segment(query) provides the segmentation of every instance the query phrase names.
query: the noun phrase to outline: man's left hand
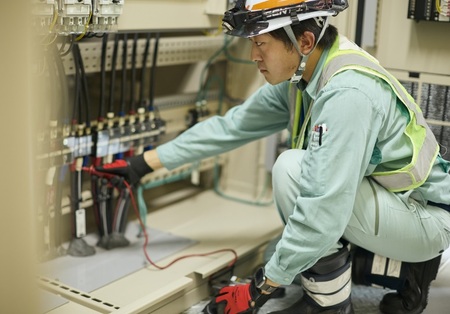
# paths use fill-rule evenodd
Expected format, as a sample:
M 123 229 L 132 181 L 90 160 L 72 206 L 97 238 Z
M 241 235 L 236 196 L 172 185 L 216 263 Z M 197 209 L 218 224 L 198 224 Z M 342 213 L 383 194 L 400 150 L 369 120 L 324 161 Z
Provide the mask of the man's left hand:
M 242 314 L 253 313 L 253 311 L 260 307 L 270 298 L 270 294 L 261 294 L 255 286 L 253 280 L 248 284 L 232 286 L 227 286 L 221 289 L 216 297 L 207 305 L 203 311 L 206 314 L 220 314 L 224 313 L 229 314 Z

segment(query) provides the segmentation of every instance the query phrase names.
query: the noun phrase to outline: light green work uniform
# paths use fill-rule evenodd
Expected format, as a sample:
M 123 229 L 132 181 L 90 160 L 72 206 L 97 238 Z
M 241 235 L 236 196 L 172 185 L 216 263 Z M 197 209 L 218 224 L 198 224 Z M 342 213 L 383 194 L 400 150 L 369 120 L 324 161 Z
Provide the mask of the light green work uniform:
M 385 169 L 399 169 L 410 161 L 412 153 L 410 142 L 403 132 L 408 120 L 408 112 L 387 84 L 380 79 L 354 70 L 346 70 L 332 77 L 321 91 L 316 89 L 328 51 L 324 51 L 308 84 L 301 81 L 298 85 L 303 94 L 304 109 L 313 101 L 312 113 L 306 141 L 306 149 L 289 149 L 279 156 L 272 170 L 275 203 L 286 226 L 274 253 L 265 266 L 267 277 L 280 284 L 290 284 L 297 274 L 311 267 L 322 257 L 336 249 L 341 236 L 353 243 L 377 254 L 402 261 L 413 262 L 428 260 L 443 252 L 450 244 L 450 213 L 440 208 L 426 205 L 427 201 L 450 205 L 450 163 L 438 157 L 426 183 L 414 190 L 401 193 L 390 193 L 370 178 L 371 173 Z M 163 165 L 171 169 L 183 164 L 228 151 L 254 140 L 267 136 L 287 128 L 292 129 L 292 110 L 289 99 L 289 81 L 274 86 L 267 84 L 262 87 L 242 104 L 231 109 L 222 117 L 216 116 L 196 125 L 172 141 L 158 147 L 157 151 Z

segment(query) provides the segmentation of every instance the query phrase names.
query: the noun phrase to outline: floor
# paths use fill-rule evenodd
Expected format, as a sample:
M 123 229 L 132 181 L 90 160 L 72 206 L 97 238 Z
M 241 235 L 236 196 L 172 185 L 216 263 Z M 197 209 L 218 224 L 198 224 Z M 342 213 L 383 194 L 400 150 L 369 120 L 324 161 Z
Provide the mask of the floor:
M 377 314 L 381 313 L 378 308 L 378 305 L 384 294 L 388 292 L 388 291 L 378 288 L 374 288 L 362 286 L 353 286 L 352 291 L 352 303 L 354 308 L 355 314 Z M 446 291 L 437 289 L 432 286 L 430 293 L 429 304 L 423 313 L 430 314 L 441 314 L 450 313 L 450 302 L 449 298 L 450 294 L 450 287 Z M 296 301 L 301 294 L 301 289 L 299 286 L 291 287 L 286 290 L 286 298 L 270 300 L 265 306 L 258 311 L 258 314 L 267 314 L 273 311 L 279 310 L 287 307 Z
M 352 286 L 352 302 L 355 314 L 381 314 L 378 308 L 378 305 L 385 293 L 390 292 L 379 288 L 360 286 Z M 445 287 L 438 287 L 434 283 L 430 290 L 429 303 L 423 314 L 441 314 L 450 313 L 450 286 Z M 286 308 L 298 300 L 302 293 L 301 286 L 294 285 L 285 288 L 286 293 L 283 298 L 271 299 L 256 313 L 260 314 L 266 314 Z M 183 313 L 184 314 L 200 314 L 208 302 L 209 301 L 202 301 Z M 449 285 L 450 281 L 447 281 L 447 285 Z
M 450 247 L 443 255 L 437 278 L 431 285 L 429 295 L 428 305 L 424 312 L 426 314 L 439 314 L 450 313 Z M 384 294 L 389 292 L 388 290 L 377 288 L 362 286 L 357 286 L 353 285 L 352 290 L 352 302 L 356 314 L 376 314 L 381 313 L 378 309 L 378 305 Z M 258 313 L 263 314 L 288 307 L 298 299 L 302 292 L 300 286 L 292 286 L 287 289 L 285 298 L 272 300 L 265 305 Z
M 261 247 L 280 233 L 281 228 L 277 213 L 273 208 L 259 207 L 241 204 L 218 197 L 214 192 L 206 191 L 184 201 L 178 202 L 152 214 L 147 219 L 148 225 L 162 231 L 194 241 L 194 245 L 189 246 L 181 252 L 163 259 L 159 263 L 164 265 L 181 255 L 212 251 L 218 248 L 232 248 L 241 256 L 250 256 L 255 249 Z M 170 314 L 180 313 L 193 314 L 201 313 L 206 301 L 207 295 L 205 280 L 211 274 L 229 264 L 232 259 L 232 254 L 223 254 L 191 259 L 175 264 L 166 270 L 156 270 L 152 267 L 146 266 L 121 279 L 115 280 L 104 286 L 88 291 L 90 296 L 120 306 L 119 310 L 111 312 L 119 314 L 141 313 Z M 450 313 L 450 250 L 446 250 L 437 280 L 433 282 L 430 294 L 428 307 L 424 314 L 441 314 Z M 378 303 L 386 291 L 375 288 L 353 286 L 352 299 L 356 314 L 378 314 Z M 286 297 L 282 299 L 272 299 L 258 313 L 265 314 L 278 309 L 287 307 L 296 300 L 301 292 L 299 287 L 286 287 Z M 85 303 L 73 299 L 51 310 L 47 314 L 99 314 Z M 247 221 L 252 221 L 250 227 Z M 151 232 L 152 238 L 156 234 Z M 151 250 L 150 255 L 156 252 Z

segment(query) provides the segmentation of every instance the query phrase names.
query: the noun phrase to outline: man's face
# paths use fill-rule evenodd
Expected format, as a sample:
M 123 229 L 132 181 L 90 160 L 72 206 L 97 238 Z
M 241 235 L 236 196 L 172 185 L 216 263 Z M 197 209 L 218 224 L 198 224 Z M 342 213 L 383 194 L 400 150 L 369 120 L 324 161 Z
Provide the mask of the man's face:
M 273 85 L 277 84 L 290 79 L 297 69 L 300 61 L 300 57 L 295 49 L 288 49 L 282 41 L 276 39 L 267 33 L 250 38 L 252 44 L 251 57 L 252 61 L 256 62 L 259 70 L 264 76 L 267 82 Z

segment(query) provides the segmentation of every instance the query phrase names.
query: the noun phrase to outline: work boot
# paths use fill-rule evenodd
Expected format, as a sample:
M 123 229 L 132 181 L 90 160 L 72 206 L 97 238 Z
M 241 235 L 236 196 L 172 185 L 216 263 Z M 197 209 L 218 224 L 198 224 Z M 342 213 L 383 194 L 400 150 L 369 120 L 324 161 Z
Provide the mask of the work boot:
M 430 284 L 436 278 L 441 259 L 441 255 L 437 256 L 437 257 L 427 261 L 418 263 L 404 263 L 408 265 L 408 270 L 403 287 L 399 289 L 394 293 L 389 293 L 385 295 L 380 303 L 380 309 L 383 314 L 418 314 L 423 312 L 428 303 L 428 296 Z
M 413 314 L 422 313 L 427 305 L 428 294 L 431 281 L 435 279 L 439 268 L 441 256 L 435 258 L 428 261 L 417 263 L 413 263 L 403 262 L 380 256 L 359 247 L 354 251 L 352 270 L 353 283 L 369 286 L 375 286 L 398 291 L 394 293 L 387 293 L 380 303 L 380 309 L 383 314 Z
M 404 285 L 405 279 L 409 270 L 408 267 L 408 263 L 404 263 L 400 261 L 388 258 L 378 255 L 357 246 L 353 253 L 352 264 L 352 279 L 354 284 L 361 285 L 385 288 L 393 290 L 401 289 Z
M 314 314 L 318 313 L 327 314 L 354 314 L 351 302 L 351 261 L 348 247 L 346 245 L 336 253 L 321 259 L 312 267 L 308 270 L 301 273 L 301 280 L 304 293 L 300 299 L 290 307 L 280 311 L 272 312 L 269 314 Z

